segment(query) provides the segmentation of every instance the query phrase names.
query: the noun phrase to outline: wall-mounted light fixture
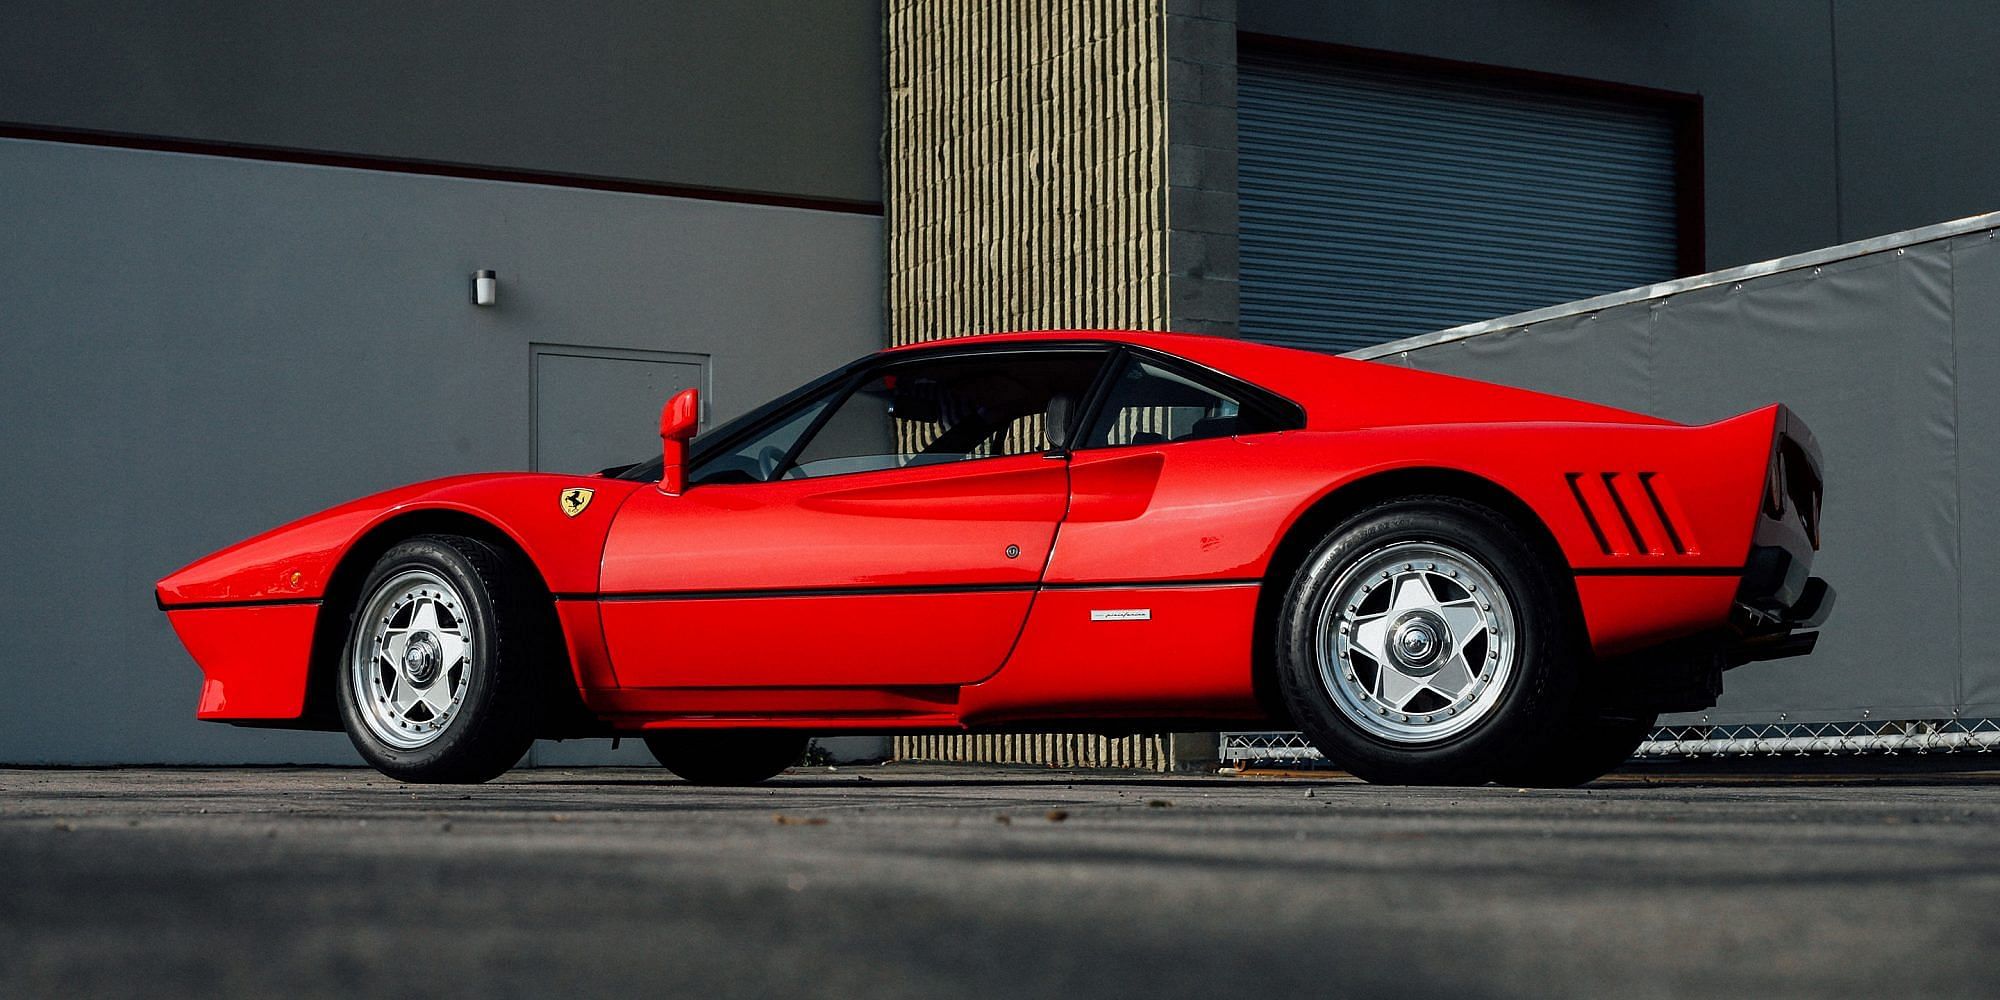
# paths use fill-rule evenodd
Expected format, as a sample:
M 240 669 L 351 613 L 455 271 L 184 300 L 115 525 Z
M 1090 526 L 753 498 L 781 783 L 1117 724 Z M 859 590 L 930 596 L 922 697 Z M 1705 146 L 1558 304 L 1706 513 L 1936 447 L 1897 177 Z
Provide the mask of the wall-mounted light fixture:
M 472 278 L 472 303 L 478 306 L 494 306 L 497 301 L 497 271 L 481 269 L 474 272 Z

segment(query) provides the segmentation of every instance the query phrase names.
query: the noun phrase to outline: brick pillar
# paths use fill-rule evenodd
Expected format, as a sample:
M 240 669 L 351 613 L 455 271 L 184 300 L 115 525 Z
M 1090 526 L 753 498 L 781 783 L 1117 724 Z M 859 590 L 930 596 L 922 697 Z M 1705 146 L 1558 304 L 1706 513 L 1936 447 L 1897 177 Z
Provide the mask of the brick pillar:
M 1169 329 L 1231 335 L 1237 332 L 1236 3 L 1229 0 L 889 0 L 885 11 L 886 71 L 885 202 L 890 339 L 895 345 L 1000 330 L 1066 328 Z M 967 737 L 898 739 L 894 751 L 904 758 L 1176 768 L 1213 761 L 1214 734 L 1187 737 Z
M 1166 327 L 1165 13 L 1157 0 L 891 0 L 886 12 L 887 84 L 885 199 L 891 340 L 897 344 L 997 330 L 1072 327 Z

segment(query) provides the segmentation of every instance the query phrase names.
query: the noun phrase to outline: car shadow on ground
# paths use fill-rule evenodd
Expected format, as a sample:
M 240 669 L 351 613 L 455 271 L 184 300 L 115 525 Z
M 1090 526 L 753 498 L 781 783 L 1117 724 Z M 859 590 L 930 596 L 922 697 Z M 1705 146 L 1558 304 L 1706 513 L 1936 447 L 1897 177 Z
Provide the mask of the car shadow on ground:
M 862 784 L 887 789 L 964 788 L 1012 788 L 1084 784 L 1101 788 L 1129 786 L 1153 790 L 1181 788 L 1190 789 L 1304 787 L 1319 784 L 1364 785 L 1348 773 L 1334 769 L 1247 768 L 1228 773 L 1174 774 L 1118 769 L 1052 769 L 1029 766 L 892 762 L 878 765 L 844 765 L 835 770 L 799 767 L 773 780 L 771 787 L 794 789 L 850 789 Z M 1784 757 L 1633 764 L 1582 787 L 1592 791 L 1667 786 L 1756 788 L 1866 785 L 1888 787 L 2000 785 L 2000 758 L 1985 754 L 1961 759 L 1930 757 L 1842 759 Z M 552 777 L 540 768 L 533 782 L 539 786 L 608 786 L 684 785 L 680 779 L 625 770 L 576 768 Z M 962 777 L 949 772 L 957 765 L 968 769 Z

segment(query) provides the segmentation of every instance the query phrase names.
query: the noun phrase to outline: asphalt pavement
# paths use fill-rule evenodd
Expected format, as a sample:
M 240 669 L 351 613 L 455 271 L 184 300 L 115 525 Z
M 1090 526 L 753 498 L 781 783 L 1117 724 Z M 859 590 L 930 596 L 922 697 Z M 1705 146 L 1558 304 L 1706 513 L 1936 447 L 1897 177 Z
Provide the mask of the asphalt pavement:
M 362 769 L 0 770 L 0 995 L 11 997 L 475 995 L 488 998 L 584 995 L 906 997 L 959 996 L 1973 996 L 2000 992 L 2000 773 L 1752 775 L 1637 773 L 1574 791 L 1379 788 L 1333 777 L 1155 775 L 894 765 L 797 770 L 757 789 L 697 789 L 652 769 L 530 770 L 478 787 L 404 786 Z

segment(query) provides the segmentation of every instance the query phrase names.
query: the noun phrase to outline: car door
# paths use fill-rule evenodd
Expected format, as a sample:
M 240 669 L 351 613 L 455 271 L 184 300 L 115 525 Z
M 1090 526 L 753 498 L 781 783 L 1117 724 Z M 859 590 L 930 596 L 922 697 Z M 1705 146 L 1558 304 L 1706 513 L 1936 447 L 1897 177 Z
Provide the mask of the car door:
M 1005 661 L 1029 609 L 1068 503 L 1067 463 L 1055 448 L 1107 354 L 1100 349 L 934 350 L 888 359 L 784 410 L 697 458 L 687 490 L 675 497 L 650 488 L 635 493 L 617 515 L 607 540 L 601 582 L 604 631 L 620 687 L 886 687 L 966 684 L 987 677 Z
M 958 704 L 962 717 L 983 723 L 1045 717 L 1053 706 L 1065 714 L 1165 718 L 1259 711 L 1251 679 L 1254 625 L 1260 591 L 1257 568 L 1275 538 L 1274 526 L 1296 503 L 1296 496 L 1270 486 L 1300 471 L 1284 467 L 1288 450 L 1273 446 L 1283 430 L 1302 425 L 1303 413 L 1287 402 L 1177 359 L 1128 348 L 1117 361 L 1076 438 L 1070 464 L 1071 502 L 1040 594 L 1007 668 L 990 684 L 967 690 Z
M 1176 358 L 1135 351 L 1121 355 L 1086 426 L 1078 432 L 1071 463 L 1072 503 L 1047 579 L 1054 586 L 1201 580 L 1236 581 L 1253 574 L 1245 568 L 1262 560 L 1272 543 L 1265 517 L 1245 517 L 1250 512 L 1288 507 L 1268 489 L 1269 434 L 1303 425 L 1297 406 L 1243 383 Z

